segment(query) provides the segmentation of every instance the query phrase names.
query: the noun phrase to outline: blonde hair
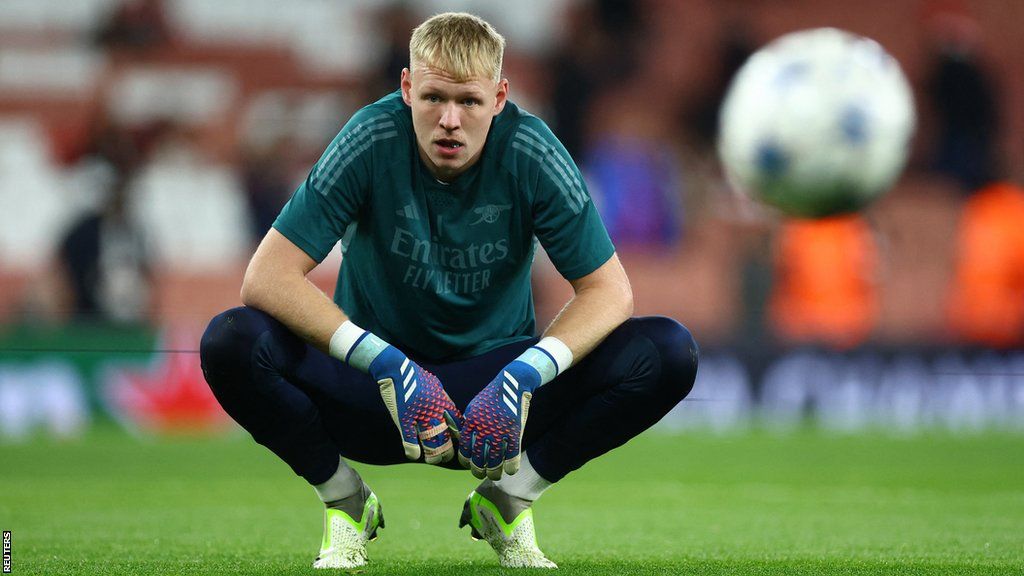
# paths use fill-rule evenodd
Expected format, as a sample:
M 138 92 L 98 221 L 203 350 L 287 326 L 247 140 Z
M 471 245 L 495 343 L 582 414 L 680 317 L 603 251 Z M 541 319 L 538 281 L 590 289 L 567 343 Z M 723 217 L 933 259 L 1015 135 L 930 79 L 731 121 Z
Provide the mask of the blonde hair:
M 414 29 L 410 43 L 410 69 L 421 64 L 439 69 L 461 81 L 483 76 L 497 82 L 500 78 L 505 40 L 491 25 L 479 17 L 466 13 L 447 12 L 433 16 Z

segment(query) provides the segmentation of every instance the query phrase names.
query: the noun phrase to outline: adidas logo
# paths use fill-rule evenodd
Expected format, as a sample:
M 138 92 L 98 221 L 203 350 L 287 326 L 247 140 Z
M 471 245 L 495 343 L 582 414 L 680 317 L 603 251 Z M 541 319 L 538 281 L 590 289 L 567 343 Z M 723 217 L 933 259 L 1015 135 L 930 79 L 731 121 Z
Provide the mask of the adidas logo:
M 518 416 L 518 411 L 517 404 L 519 385 L 518 381 L 507 371 L 503 371 L 503 375 L 505 378 L 503 381 L 503 388 L 505 393 L 502 397 L 502 399 L 514 415 Z
M 419 215 L 414 203 L 410 203 L 399 209 L 395 211 L 396 215 L 404 217 L 411 220 L 420 220 Z

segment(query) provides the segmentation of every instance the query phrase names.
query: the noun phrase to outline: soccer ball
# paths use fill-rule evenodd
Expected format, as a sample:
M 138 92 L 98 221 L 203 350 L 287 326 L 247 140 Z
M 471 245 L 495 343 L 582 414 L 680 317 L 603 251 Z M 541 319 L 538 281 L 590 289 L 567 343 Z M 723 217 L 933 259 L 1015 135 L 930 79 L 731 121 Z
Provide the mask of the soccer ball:
M 888 190 L 903 168 L 915 123 L 914 101 L 907 81 L 896 61 L 875 41 L 833 28 L 820 28 L 790 33 L 766 45 L 751 56 L 732 81 L 721 110 L 718 151 L 728 179 L 734 187 L 790 216 L 815 218 L 858 211 Z

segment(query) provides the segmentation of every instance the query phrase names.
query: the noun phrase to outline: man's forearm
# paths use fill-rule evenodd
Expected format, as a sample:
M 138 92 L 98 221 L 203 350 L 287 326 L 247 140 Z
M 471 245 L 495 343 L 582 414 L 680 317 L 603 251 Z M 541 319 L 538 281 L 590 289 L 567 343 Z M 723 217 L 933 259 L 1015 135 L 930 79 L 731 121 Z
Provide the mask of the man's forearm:
M 347 318 L 337 305 L 303 275 L 264 269 L 251 265 L 247 271 L 242 290 L 242 300 L 245 305 L 257 308 L 271 315 L 295 333 L 322 351 L 327 352 L 332 335 Z
M 580 289 L 561 311 L 543 335 L 557 338 L 566 344 L 572 353 L 574 364 L 588 354 L 616 328 L 632 315 L 633 303 L 631 292 L 627 283 L 605 285 L 598 287 Z

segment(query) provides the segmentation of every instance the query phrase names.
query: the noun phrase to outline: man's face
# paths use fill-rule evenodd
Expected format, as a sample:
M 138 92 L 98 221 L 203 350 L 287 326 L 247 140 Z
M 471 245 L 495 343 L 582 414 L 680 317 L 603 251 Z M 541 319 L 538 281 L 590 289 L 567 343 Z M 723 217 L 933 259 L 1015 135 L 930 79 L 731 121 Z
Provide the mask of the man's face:
M 411 107 L 414 128 L 421 158 L 432 174 L 439 180 L 451 181 L 472 166 L 480 157 L 493 117 L 501 112 L 505 104 L 508 90 L 507 79 L 498 82 L 482 77 L 476 77 L 460 82 L 438 69 L 418 64 L 412 73 L 409 69 L 402 70 L 401 85 L 404 102 Z

